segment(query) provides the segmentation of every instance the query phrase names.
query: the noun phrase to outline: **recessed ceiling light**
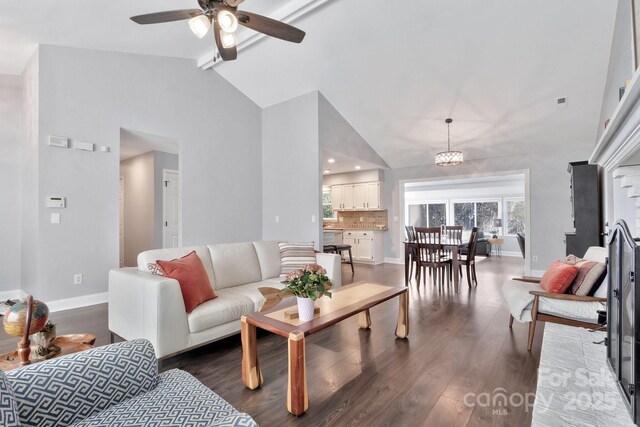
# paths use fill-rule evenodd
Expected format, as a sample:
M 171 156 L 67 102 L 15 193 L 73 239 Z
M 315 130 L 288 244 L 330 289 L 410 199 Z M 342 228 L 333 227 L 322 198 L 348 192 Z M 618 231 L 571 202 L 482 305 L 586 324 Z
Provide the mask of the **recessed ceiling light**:
M 356 170 L 360 170 L 361 168 L 361 166 L 360 165 L 356 165 L 355 168 Z
M 328 161 L 328 163 L 335 163 L 335 159 L 333 158 L 329 158 Z
M 327 174 L 331 172 L 331 171 L 330 169 L 326 169 L 322 172 L 325 174 Z

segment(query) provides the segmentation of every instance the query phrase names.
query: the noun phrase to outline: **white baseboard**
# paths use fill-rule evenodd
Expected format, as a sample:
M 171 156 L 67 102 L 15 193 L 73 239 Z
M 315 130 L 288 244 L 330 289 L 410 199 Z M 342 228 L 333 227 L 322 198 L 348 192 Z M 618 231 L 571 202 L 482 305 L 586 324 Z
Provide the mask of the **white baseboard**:
M 12 300 L 18 299 L 22 299 L 26 298 L 27 294 L 23 291 L 19 289 L 13 289 L 15 290 L 1 291 L 0 292 L 0 301 L 5 301 L 9 299 Z
M 404 259 L 400 258 L 397 258 L 385 257 L 384 260 L 385 263 L 398 264 L 404 264 Z
M 522 259 L 522 255 L 521 252 L 515 251 L 502 251 L 501 254 L 502 256 L 515 257 L 521 257 Z
M 108 295 L 107 291 L 102 293 L 90 294 L 71 298 L 48 301 L 45 302 L 49 308 L 50 312 L 55 312 L 72 309 L 94 305 L 100 304 L 108 302 Z

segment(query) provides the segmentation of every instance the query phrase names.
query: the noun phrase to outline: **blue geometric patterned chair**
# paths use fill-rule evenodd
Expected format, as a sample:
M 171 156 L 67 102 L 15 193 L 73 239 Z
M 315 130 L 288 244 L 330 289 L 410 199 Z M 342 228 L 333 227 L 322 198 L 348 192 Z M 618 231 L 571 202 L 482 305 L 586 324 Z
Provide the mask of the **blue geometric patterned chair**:
M 157 362 L 151 342 L 144 340 L 133 340 L 109 345 L 31 365 L 5 373 L 0 372 L 0 426 L 20 426 L 148 426 L 258 426 L 249 415 L 241 413 L 187 372 L 176 369 L 159 374 Z

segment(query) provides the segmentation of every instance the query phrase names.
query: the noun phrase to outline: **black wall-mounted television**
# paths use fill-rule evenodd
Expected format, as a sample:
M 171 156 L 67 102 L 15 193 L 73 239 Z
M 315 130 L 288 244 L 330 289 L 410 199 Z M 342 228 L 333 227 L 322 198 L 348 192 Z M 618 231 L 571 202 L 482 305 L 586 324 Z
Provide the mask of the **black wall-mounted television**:
M 640 294 L 637 290 L 638 267 L 640 266 L 640 247 L 630 232 L 626 222 L 620 219 L 616 224 L 610 237 L 608 245 L 609 258 L 607 315 L 608 319 L 607 336 L 607 356 L 608 362 L 614 372 L 622 395 L 634 422 L 637 426 L 639 421 L 640 402 L 639 377 L 640 335 L 639 326 Z

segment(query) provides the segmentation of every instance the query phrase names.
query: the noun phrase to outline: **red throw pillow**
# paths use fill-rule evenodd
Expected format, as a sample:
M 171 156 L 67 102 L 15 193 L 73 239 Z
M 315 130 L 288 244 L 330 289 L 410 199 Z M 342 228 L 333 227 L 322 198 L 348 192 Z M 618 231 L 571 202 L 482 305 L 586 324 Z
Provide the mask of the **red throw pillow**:
M 574 265 L 569 265 L 556 259 L 544 274 L 541 280 L 540 285 L 545 291 L 555 293 L 565 293 L 565 292 L 571 284 L 575 277 L 578 271 L 578 267 Z
M 199 304 L 212 299 L 217 298 L 213 290 L 202 262 L 194 250 L 192 252 L 181 258 L 169 261 L 157 260 L 156 262 L 162 270 L 165 277 L 173 278 L 178 281 L 184 301 L 186 312 L 191 313 Z

